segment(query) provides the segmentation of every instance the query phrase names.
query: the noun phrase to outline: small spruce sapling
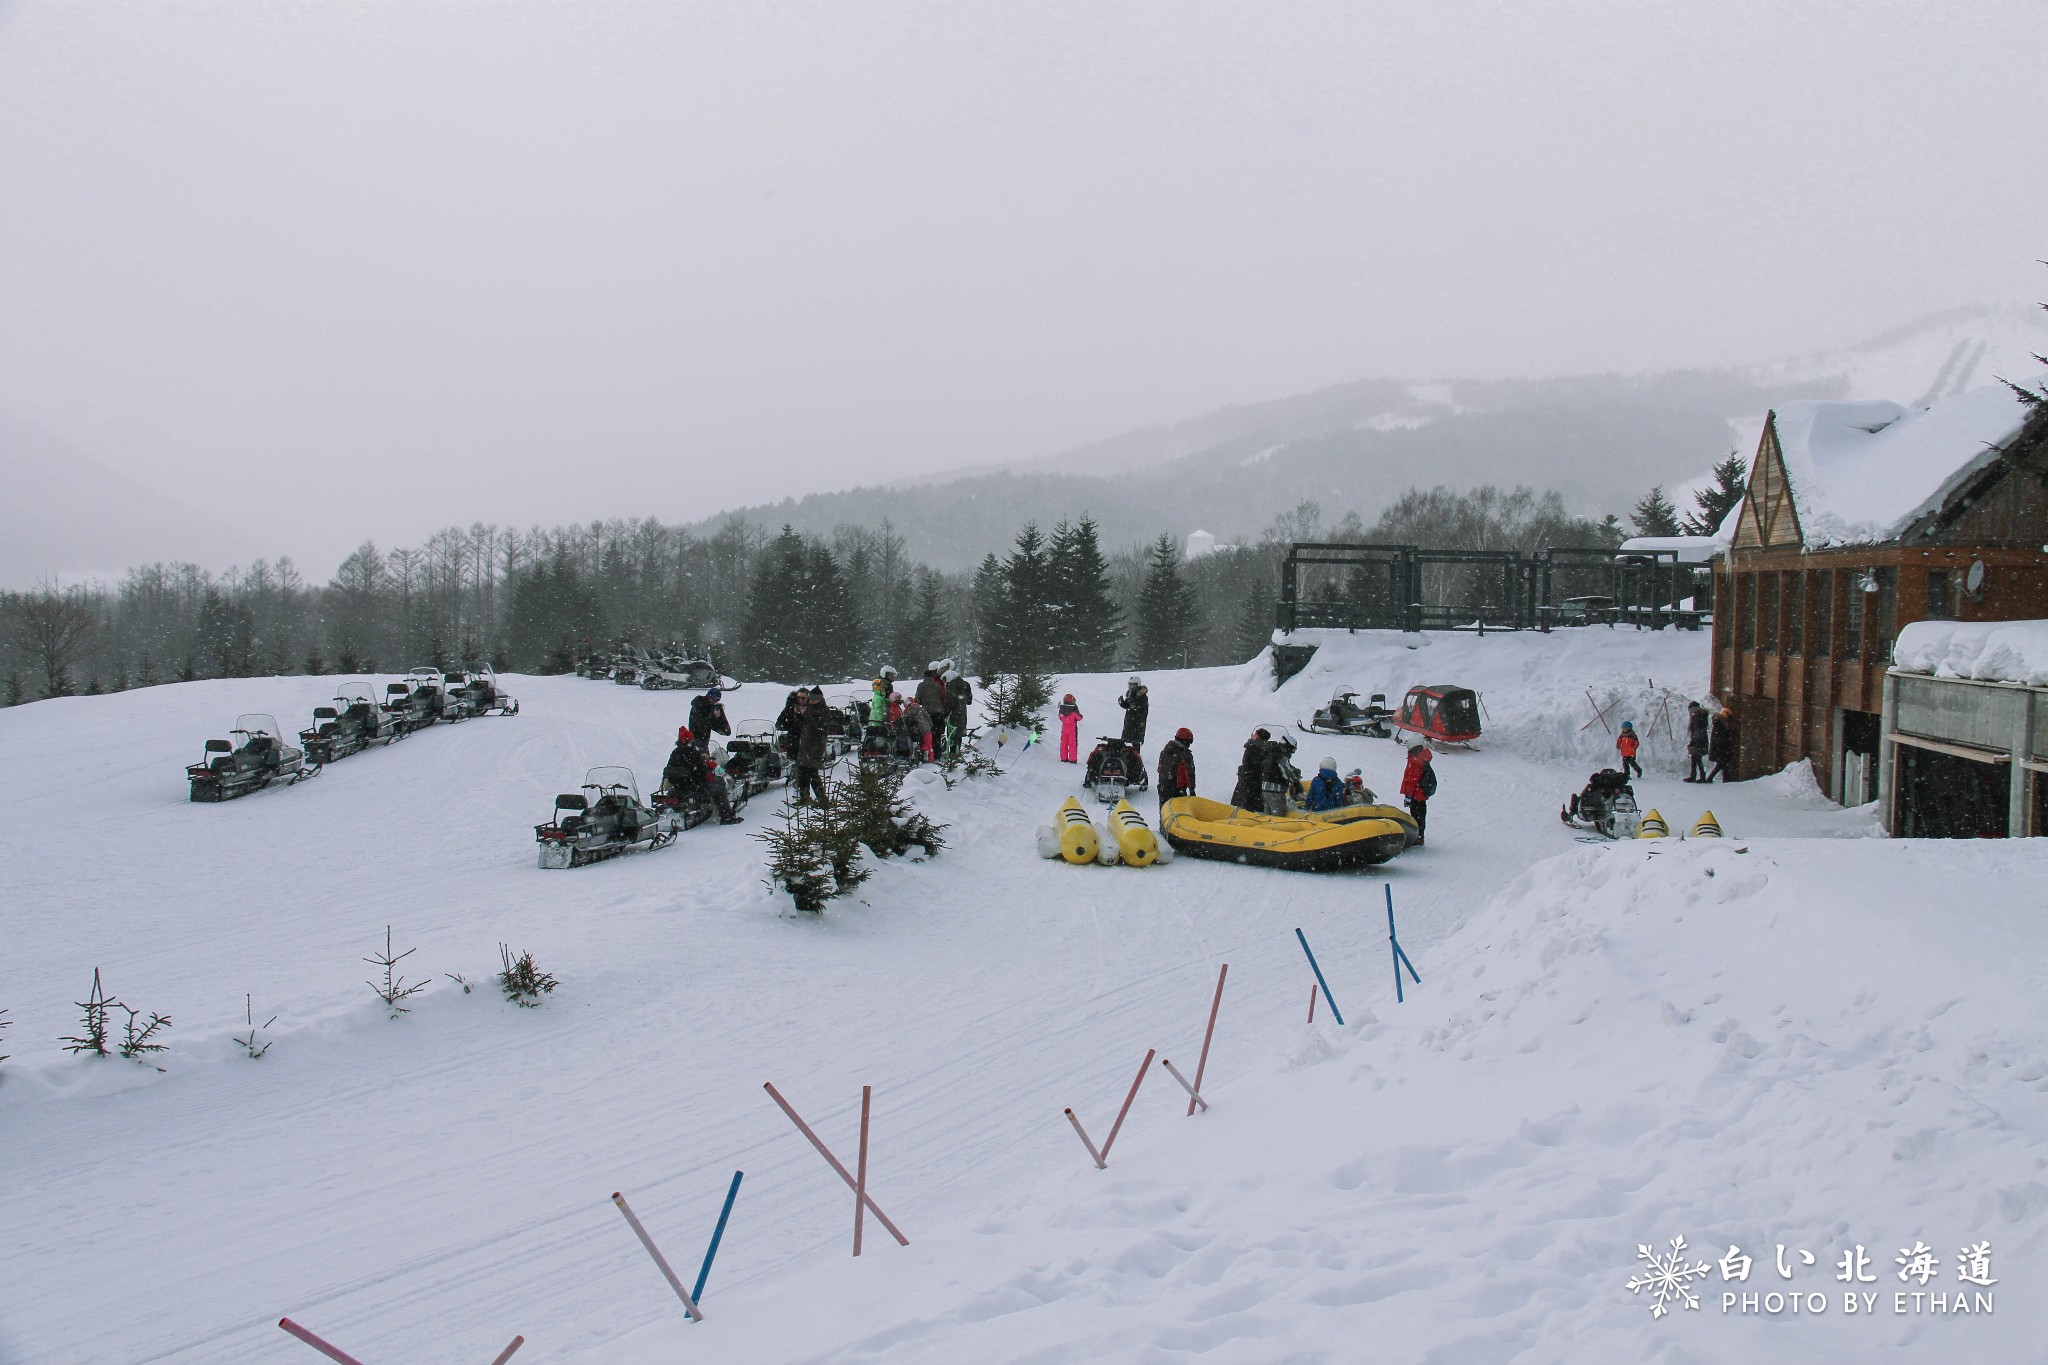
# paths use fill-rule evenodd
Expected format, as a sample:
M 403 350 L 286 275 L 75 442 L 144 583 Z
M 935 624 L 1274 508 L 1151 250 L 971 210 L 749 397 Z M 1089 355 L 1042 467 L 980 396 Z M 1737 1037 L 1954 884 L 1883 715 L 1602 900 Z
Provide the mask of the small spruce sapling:
M 500 949 L 503 968 L 498 978 L 506 997 L 515 1004 L 524 1007 L 537 1007 L 542 1003 L 541 996 L 552 992 L 558 984 L 557 978 L 536 968 L 530 951 L 523 952 L 515 959 L 511 954 L 508 945 L 501 942 Z
M 386 947 L 382 954 L 366 957 L 363 961 L 383 968 L 384 980 L 381 986 L 374 982 L 366 982 L 387 1006 L 393 1019 L 410 1010 L 401 1002 L 424 989 L 428 983 L 423 981 L 408 985 L 403 976 L 395 973 L 396 965 L 418 949 L 409 949 L 404 953 L 392 954 L 392 928 L 388 924 Z
M 160 1029 L 167 1029 L 173 1025 L 169 1017 L 153 1012 L 149 1014 L 147 1024 L 138 1028 L 137 1021 L 142 1012 L 115 1000 L 113 1005 L 122 1009 L 127 1016 L 124 1028 L 124 1038 L 117 1049 L 124 1058 L 141 1061 L 144 1054 L 167 1051 L 166 1045 L 152 1040 Z
M 254 1026 L 253 1021 L 253 997 L 245 993 L 245 1018 L 249 1027 L 249 1033 L 244 1036 L 237 1036 L 234 1040 L 246 1050 L 251 1059 L 260 1059 L 272 1046 L 272 1041 L 258 1037 L 261 1029 L 266 1029 L 275 1023 L 276 1016 L 272 1016 L 263 1026 Z
M 821 912 L 827 901 L 849 889 L 868 874 L 860 865 L 859 839 L 843 834 L 819 807 L 788 807 L 780 826 L 767 826 L 754 836 L 768 846 L 767 886 L 789 892 L 797 910 L 809 913 Z
M 65 1037 L 59 1040 L 68 1045 L 67 1050 L 74 1053 L 89 1052 L 96 1056 L 106 1056 L 108 1051 L 108 1012 L 115 1003 L 106 996 L 102 986 L 100 970 L 96 968 L 88 1000 L 84 1002 L 75 1002 L 82 1011 L 81 1035 Z

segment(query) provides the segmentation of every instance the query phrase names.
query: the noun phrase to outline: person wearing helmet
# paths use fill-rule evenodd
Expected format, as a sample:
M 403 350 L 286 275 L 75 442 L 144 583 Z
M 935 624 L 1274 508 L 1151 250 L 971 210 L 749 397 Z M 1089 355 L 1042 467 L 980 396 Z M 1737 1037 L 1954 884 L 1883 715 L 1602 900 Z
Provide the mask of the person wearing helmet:
M 1266 764 L 1261 785 L 1264 812 L 1270 815 L 1283 816 L 1288 813 L 1289 798 L 1300 791 L 1301 777 L 1291 760 L 1297 745 L 1291 735 L 1283 734 L 1266 745 Z
M 1376 800 L 1375 793 L 1365 785 L 1361 769 L 1353 768 L 1344 779 L 1345 801 L 1346 805 L 1373 805 Z
M 1147 689 L 1138 675 L 1132 675 L 1125 692 L 1118 702 L 1124 713 L 1121 737 L 1124 743 L 1141 752 L 1144 743 L 1149 713 L 1149 701 Z
M 1637 757 L 1640 741 L 1631 721 L 1624 720 L 1616 740 L 1616 748 L 1622 760 L 1622 769 L 1624 776 L 1643 777 L 1643 771 Z
M 1255 812 L 1262 811 L 1264 807 L 1262 788 L 1271 738 L 1270 732 L 1262 727 L 1253 731 L 1244 746 L 1231 799 L 1233 807 Z
M 1196 771 L 1191 749 L 1194 737 L 1189 727 L 1178 728 L 1172 739 L 1162 746 L 1157 768 L 1159 801 L 1162 808 L 1168 801 L 1178 797 L 1195 795 Z
M 720 688 L 714 687 L 692 700 L 689 711 L 688 727 L 700 743 L 708 748 L 713 734 L 731 735 L 732 731 L 721 701 L 722 694 Z
M 1311 811 L 1327 811 L 1337 809 L 1346 804 L 1345 784 L 1338 774 L 1336 760 L 1327 756 L 1322 759 L 1315 777 L 1310 783 L 1306 799 L 1307 808 Z
M 1423 846 L 1426 827 L 1428 801 L 1437 791 L 1437 781 L 1431 762 L 1433 754 L 1427 745 L 1419 743 L 1411 746 L 1400 789 L 1408 809 L 1415 819 L 1417 827 L 1415 846 Z
M 1064 695 L 1057 712 L 1060 728 L 1060 762 L 1078 763 L 1078 729 L 1084 718 L 1072 693 Z
M 708 757 L 690 727 L 679 727 L 676 744 L 663 770 L 663 788 L 686 805 L 693 799 L 708 795 L 714 804 L 721 824 L 737 824 L 743 819 L 734 809 L 723 780 L 712 778 Z

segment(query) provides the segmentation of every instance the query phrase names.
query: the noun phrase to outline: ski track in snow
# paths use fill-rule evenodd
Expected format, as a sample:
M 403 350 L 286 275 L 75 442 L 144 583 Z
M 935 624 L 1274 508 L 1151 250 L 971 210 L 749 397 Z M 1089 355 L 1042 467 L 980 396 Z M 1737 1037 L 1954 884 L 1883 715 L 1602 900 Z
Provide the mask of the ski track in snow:
M 1655 1324 L 1620 1285 L 1636 1244 L 1782 1212 L 1888 1238 L 1885 1211 L 1828 1199 L 1853 1185 L 1861 1091 L 1875 1073 L 1921 1127 L 1887 1138 L 1886 1167 L 1981 1142 L 1917 1196 L 1984 1219 L 1952 1232 L 2037 1239 L 2048 1183 L 2020 1171 L 2048 1123 L 1940 1078 L 1914 1049 L 1965 1019 L 1976 1032 L 1932 1057 L 2020 1078 L 2001 1097 L 2048 1089 L 2039 1027 L 1994 1040 L 1971 1012 L 1967 973 L 1934 963 L 1930 998 L 1901 1003 L 1825 982 L 1834 1015 L 1804 1018 L 1770 956 L 1689 930 L 1630 938 L 1630 918 L 1662 906 L 1640 867 L 1714 862 L 1716 897 L 1756 933 L 1812 934 L 1771 887 L 1825 876 L 1776 866 L 1756 835 L 1857 836 L 1871 817 L 1828 807 L 1798 775 L 1711 790 L 1680 785 L 1681 756 L 1652 734 L 1639 794 L 1681 830 L 1709 803 L 1735 838 L 1720 846 L 1578 847 L 1554 813 L 1611 745 L 1581 689 L 1647 719 L 1669 689 L 1704 679 L 1705 637 L 1588 630 L 1544 637 L 1331 637 L 1308 672 L 1273 694 L 1258 665 L 1154 675 L 1150 757 L 1176 724 L 1193 726 L 1204 792 L 1227 792 L 1244 734 L 1304 717 L 1340 683 L 1395 694 L 1421 680 L 1480 686 L 1493 721 L 1479 752 L 1443 753 L 1428 846 L 1368 874 L 1316 877 L 1181 859 L 1164 868 L 1076 868 L 1037 859 L 1031 844 L 1077 775 L 1043 748 L 1004 754 L 1005 777 L 907 788 L 951 830 L 936 860 L 887 866 L 818 921 L 792 919 L 760 882 L 759 829 L 781 794 L 755 798 L 745 827 L 690 830 L 673 848 L 559 873 L 534 868 L 531 829 L 589 765 L 625 761 L 651 787 L 688 699 L 571 678 L 508 678 L 523 713 L 439 728 L 335 764 L 313 782 L 212 808 L 186 803 L 179 769 L 241 709 L 301 724 L 333 679 L 212 681 L 0 711 L 0 753 L 19 780 L 0 799 L 15 855 L 0 874 L 9 1062 L 1 1066 L 0 1361 L 266 1361 L 311 1358 L 273 1325 L 287 1313 L 367 1360 L 477 1361 L 525 1332 L 523 1359 L 801 1361 L 1351 1360 L 1361 1332 L 1400 1359 L 1551 1359 L 1581 1332 L 1639 1358 L 1705 1359 L 1738 1342 L 1762 1360 L 1990 1329 L 1902 1318 L 1864 1339 L 1714 1320 Z M 176 1019 L 162 1072 L 58 1052 L 95 965 L 113 994 Z M 846 1264 L 851 1196 L 760 1090 L 769 1079 L 850 1163 L 861 1084 L 875 1086 L 870 1191 L 913 1241 L 900 1249 L 872 1222 L 863 1260 Z M 1148 1045 L 1191 1072 L 1219 963 L 1231 964 L 1199 1122 L 1164 1073 L 1149 1077 L 1105 1172 L 1094 1172 L 1060 1113 L 1071 1104 L 1100 1141 Z M 607 1197 L 621 1189 L 688 1282 L 734 1169 L 747 1171 L 699 1324 L 689 1325 Z M 1391 800 L 1403 752 L 1392 742 L 1298 735 L 1305 772 L 1327 751 Z M 1959 875 L 1949 849 L 1829 844 L 1838 879 L 1878 851 L 1892 875 L 1932 889 Z M 409 976 L 434 982 L 395 1022 L 362 984 L 388 922 Z M 562 978 L 544 1009 L 515 1010 L 490 982 L 501 940 Z M 1425 984 L 1395 1007 L 1385 944 L 1383 883 Z M 1306 929 L 1351 1024 L 1307 1026 Z M 1993 1007 L 2042 982 L 2040 950 L 2011 934 Z M 1121 677 L 1067 677 L 1097 732 L 1115 728 Z M 737 730 L 778 710 L 784 689 L 759 684 L 728 698 Z M 1728 1059 L 1797 1055 L 1822 1061 L 1745 1086 Z M 236 1051 L 245 990 L 276 1045 L 259 1063 Z M 2041 1325 L 2019 1263 L 1999 1330 Z M 1596 1047 L 1572 1036 L 1583 1019 L 1655 1026 Z M 1712 1154 L 1707 1185 L 1660 1154 L 1675 1140 Z M 1771 1135 L 1798 1128 L 1789 1166 L 1816 1183 L 1792 1199 Z M 1656 1028 L 1698 1043 L 1660 1080 Z M 1730 1025 L 1704 995 L 1759 994 Z M 1997 855 L 2008 876 L 2040 869 L 2019 846 Z M 1617 918 L 1576 926 L 1575 897 Z

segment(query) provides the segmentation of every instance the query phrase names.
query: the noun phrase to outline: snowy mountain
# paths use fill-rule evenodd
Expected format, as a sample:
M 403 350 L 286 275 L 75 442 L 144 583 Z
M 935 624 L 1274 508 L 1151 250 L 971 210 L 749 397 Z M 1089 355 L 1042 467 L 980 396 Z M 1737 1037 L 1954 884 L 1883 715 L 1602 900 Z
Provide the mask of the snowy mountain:
M 742 509 L 757 520 L 823 533 L 840 521 L 873 525 L 885 517 L 914 532 L 919 554 L 944 567 L 965 568 L 1006 541 L 1027 518 L 1047 523 L 1092 512 L 1113 547 L 1204 526 L 1227 542 L 1255 534 L 1274 515 L 1312 498 L 1331 521 L 1354 509 L 1367 519 L 1409 486 L 1524 483 L 1561 492 L 1574 512 L 1623 514 L 1652 483 L 1683 492 L 1729 452 L 1752 453 L 1767 409 L 1791 400 L 1874 397 L 1914 402 L 2040 368 L 2028 352 L 2048 350 L 2048 315 L 2037 309 L 1983 307 L 1935 314 L 1848 349 L 1744 368 L 1526 380 L 1361 381 L 1282 399 L 1227 407 L 1182 422 L 1130 432 L 1050 457 L 884 487 L 866 487 Z
M 565 872 L 536 869 L 532 826 L 590 764 L 628 762 L 650 780 L 679 718 L 673 697 L 564 677 L 507 679 L 521 714 L 442 728 L 342 761 L 308 783 L 215 807 L 185 802 L 181 766 L 239 710 L 303 721 L 330 679 L 211 680 L 0 709 L 0 768 L 65 776 L 0 791 L 13 856 L 0 869 L 1 1146 L 0 1361 L 283 1362 L 314 1357 L 275 1325 L 286 1314 L 363 1360 L 481 1361 L 520 1332 L 532 1359 L 644 1363 L 1355 1361 L 1361 1341 L 1398 1360 L 1813 1360 L 1940 1357 L 2035 1359 L 2048 1316 L 2032 1293 L 2048 1256 L 2048 1030 L 2035 1003 L 2048 966 L 2034 890 L 2048 870 L 2045 841 L 1922 843 L 1874 839 L 1871 812 L 1832 807 L 1802 769 L 1738 786 L 1685 787 L 1670 714 L 1707 681 L 1704 636 L 1587 630 L 1481 637 L 1336 635 L 1277 693 L 1263 665 L 1152 674 L 1152 732 L 1190 725 L 1207 795 L 1227 791 L 1240 735 L 1305 714 L 1335 687 L 1459 681 L 1482 691 L 1488 726 L 1476 752 L 1444 752 L 1428 844 L 1371 873 L 1317 876 L 1188 859 L 1146 869 L 1069 866 L 1037 857 L 1032 836 L 1075 785 L 1047 747 L 1002 751 L 1003 776 L 908 784 L 949 845 L 926 864 L 893 863 L 814 922 L 762 886 L 761 830 L 780 793 L 755 798 L 744 827 L 692 829 L 672 847 Z M 1555 816 L 1627 718 L 1645 735 L 1643 797 L 1683 830 L 1710 804 L 1729 838 L 1584 845 Z M 900 1248 L 870 1221 L 863 1257 L 849 1257 L 853 1197 L 762 1090 L 772 1081 L 840 1157 L 853 1162 L 862 1085 L 874 1086 L 868 1191 L 910 1239 Z M 119 999 L 177 1021 L 151 1062 L 66 1054 L 94 969 Z M 1061 1113 L 1106 1131 L 1148 1047 L 1191 1065 L 1222 965 L 1229 965 L 1199 1116 L 1155 1065 L 1099 1172 Z M 609 1200 L 619 1190 L 690 1284 L 735 1170 L 746 1174 L 694 1325 Z M 1395 742 L 1314 736 L 1303 743 L 1389 792 L 1404 760 Z M 362 981 L 388 927 L 422 993 L 394 1020 Z M 504 942 L 561 979 L 540 1009 L 517 1009 L 492 984 Z M 1697 1311 L 1628 1286 L 1680 1236 Z M 1960 1249 L 1984 1242 L 1997 1313 L 1954 1313 Z M 1878 1310 L 1847 1317 L 1833 1263 L 1863 1246 Z M 1305 1018 L 1311 982 L 1295 928 L 1313 944 L 1345 1020 Z M 784 693 L 750 685 L 726 698 L 737 730 L 769 717 Z M 1062 679 L 1102 729 L 1122 677 Z M 1421 980 L 1394 1001 L 1384 895 Z M 1937 1257 L 1931 1284 L 1903 1283 L 1893 1258 L 1923 1240 Z M 1723 1296 L 1776 1291 L 1780 1307 L 1744 1315 Z M 244 993 L 269 1053 L 247 1056 Z M 1730 1248 L 1754 1264 L 1724 1281 Z

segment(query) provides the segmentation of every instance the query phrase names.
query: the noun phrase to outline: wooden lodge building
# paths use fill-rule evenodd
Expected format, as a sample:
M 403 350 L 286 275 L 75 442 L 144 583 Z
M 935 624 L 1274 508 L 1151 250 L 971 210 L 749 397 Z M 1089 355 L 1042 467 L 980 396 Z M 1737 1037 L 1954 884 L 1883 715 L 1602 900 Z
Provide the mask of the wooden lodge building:
M 1720 530 L 1729 548 L 1717 567 L 1711 686 L 1735 724 L 1735 778 L 1752 778 L 1808 758 L 1823 789 L 1845 805 L 1876 799 L 1886 740 L 1911 745 L 1911 734 L 1887 735 L 1881 720 L 1893 643 L 1902 625 L 1919 620 L 2014 620 L 2048 617 L 2048 410 L 2030 409 L 2001 384 L 1909 409 L 1889 402 L 1798 402 L 1766 416 L 1743 499 Z

